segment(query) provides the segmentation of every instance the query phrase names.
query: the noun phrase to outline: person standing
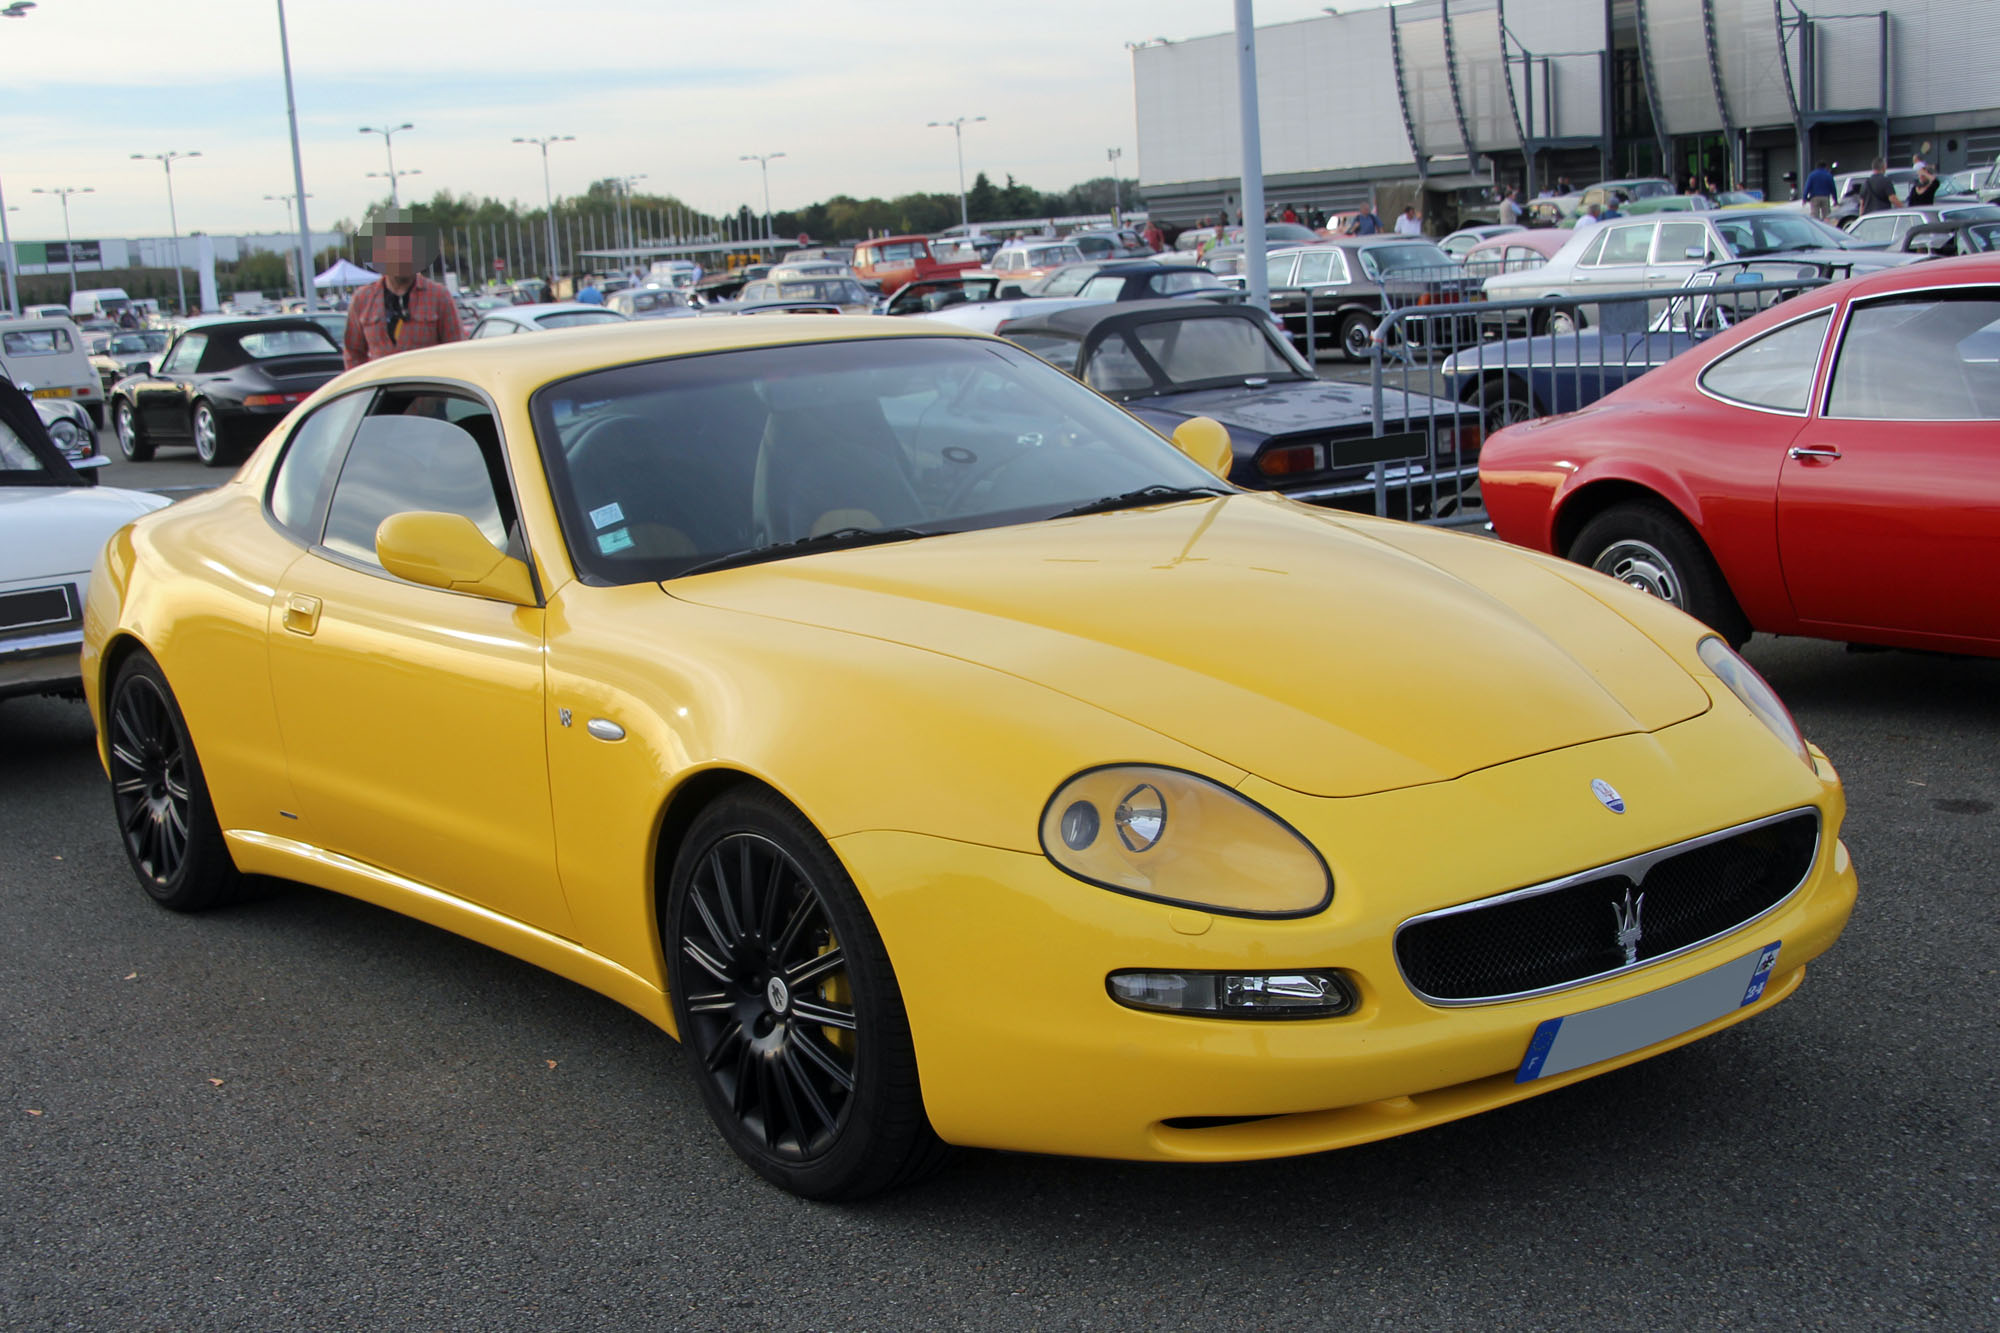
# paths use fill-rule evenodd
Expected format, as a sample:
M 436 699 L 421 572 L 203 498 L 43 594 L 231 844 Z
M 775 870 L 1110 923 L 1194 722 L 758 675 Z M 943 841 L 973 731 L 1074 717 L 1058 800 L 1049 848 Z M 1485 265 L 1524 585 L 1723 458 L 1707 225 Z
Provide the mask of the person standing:
M 1886 160 L 1878 156 L 1873 161 L 1870 175 L 1861 182 L 1859 190 L 1859 211 L 1863 214 L 1896 208 L 1899 202 L 1893 183 L 1886 174 Z
M 1500 202 L 1498 212 L 1500 224 L 1512 226 L 1520 224 L 1522 212 L 1518 187 L 1510 186 Z
M 1911 207 L 1928 207 L 1933 204 L 1939 187 L 1939 179 L 1927 163 L 1919 167 L 1916 181 L 1912 185 L 1908 193 L 1907 204 Z
M 1836 187 L 1835 179 L 1826 162 L 1821 160 L 1808 175 L 1804 184 L 1804 197 L 1808 212 L 1814 218 L 1824 221 L 1830 219 Z
M 1574 225 L 1574 231 L 1581 232 L 1599 225 L 1601 221 L 1601 205 L 1592 201 L 1577 218 Z
M 429 259 L 409 223 L 377 222 L 373 242 L 373 259 L 383 277 L 359 290 L 351 303 L 343 348 L 346 367 L 350 369 L 397 352 L 461 340 L 464 336 L 455 302 L 447 288 L 419 273 L 420 261 Z
M 577 290 L 574 300 L 579 303 L 603 305 L 603 295 L 595 280 L 594 276 L 586 275 L 583 285 Z
M 1380 233 L 1382 229 L 1381 221 L 1371 202 L 1349 220 L 1346 230 L 1349 235 L 1371 235 Z
M 1423 228 L 1415 204 L 1410 204 L 1405 206 L 1394 225 L 1394 230 L 1397 235 L 1423 236 Z

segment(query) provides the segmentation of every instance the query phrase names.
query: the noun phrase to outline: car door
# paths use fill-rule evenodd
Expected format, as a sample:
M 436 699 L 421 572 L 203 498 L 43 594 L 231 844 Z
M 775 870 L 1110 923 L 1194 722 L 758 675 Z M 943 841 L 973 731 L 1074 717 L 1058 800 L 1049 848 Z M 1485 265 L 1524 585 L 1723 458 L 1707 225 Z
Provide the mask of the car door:
M 1650 287 L 1682 287 L 1695 272 L 1718 256 L 1711 244 L 1707 227 L 1700 221 L 1670 220 L 1659 223 L 1647 269 L 1646 285 Z
M 153 375 L 140 382 L 133 390 L 135 408 L 144 430 L 154 438 L 187 436 L 190 430 L 188 389 L 209 341 L 209 334 L 191 330 L 181 335 L 167 352 Z
M 491 408 L 468 393 L 415 386 L 385 386 L 356 427 L 328 491 L 310 523 L 311 547 L 283 574 L 271 599 L 270 659 L 300 840 L 555 933 L 567 932 L 570 918 L 557 881 L 543 710 L 544 610 L 406 582 L 384 571 L 374 553 L 374 535 L 384 518 L 413 509 L 465 514 L 496 547 L 520 553 L 515 505 Z
M 1922 636 L 1938 646 L 2000 644 L 2000 599 L 1993 594 L 1994 570 L 2000 566 L 2000 300 L 2000 285 L 1893 293 L 1851 303 L 1830 367 L 1827 390 L 1781 466 L 1778 532 L 1785 577 L 1797 614 L 1820 634 Z
M 1603 229 L 1602 243 L 1593 247 L 1576 269 L 1575 284 L 1594 295 L 1606 292 L 1636 290 L 1647 286 L 1647 270 L 1657 223 L 1649 220 L 1640 222 L 1615 222 L 1599 224 Z

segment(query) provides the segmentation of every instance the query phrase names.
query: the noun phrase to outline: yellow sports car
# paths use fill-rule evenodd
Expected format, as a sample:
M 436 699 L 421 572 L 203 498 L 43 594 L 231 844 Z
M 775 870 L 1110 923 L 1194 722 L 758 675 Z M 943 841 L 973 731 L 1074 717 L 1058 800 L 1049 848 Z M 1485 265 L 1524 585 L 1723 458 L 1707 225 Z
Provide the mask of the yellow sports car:
M 915 1178 L 951 1144 L 1137 1159 L 1220 1160 L 1312 1152 L 1397 1134 L 1538 1094 L 1702 1037 L 1787 997 L 1845 924 L 1854 896 L 1838 777 L 1755 673 L 1698 622 L 1590 570 L 1472 536 L 1318 510 L 1226 485 L 1227 433 L 1197 418 L 1168 441 L 1083 385 L 1005 342 L 917 321 L 831 318 L 647 323 L 414 351 L 342 375 L 300 406 L 226 487 L 137 520 L 111 540 L 90 583 L 83 668 L 124 843 L 142 886 L 168 908 L 201 909 L 261 873 L 355 895 L 487 943 L 614 997 L 678 1037 L 721 1134 L 761 1174 L 807 1197 L 854 1197 Z

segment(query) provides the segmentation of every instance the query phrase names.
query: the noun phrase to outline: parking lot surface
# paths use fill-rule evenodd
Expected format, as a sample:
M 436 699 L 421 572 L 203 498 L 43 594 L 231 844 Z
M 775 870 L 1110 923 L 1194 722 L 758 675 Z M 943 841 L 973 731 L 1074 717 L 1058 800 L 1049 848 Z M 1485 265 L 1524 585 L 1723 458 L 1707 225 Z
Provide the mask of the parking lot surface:
M 965 1153 L 927 1185 L 854 1207 L 816 1206 L 778 1192 L 737 1163 L 707 1122 L 674 1042 L 613 1003 L 465 940 L 339 896 L 286 884 L 229 911 L 184 918 L 155 908 L 130 881 L 82 707 L 43 699 L 0 703 L 0 1006 L 6 1012 L 5 1209 L 0 1211 L 0 1322 L 13 1329 L 654 1328 L 735 1330 L 1218 1327 L 1547 1329 L 2000 1327 L 2000 1163 L 1994 1124 L 2000 1045 L 1993 868 L 2000 839 L 2000 664 L 1759 638 L 1749 651 L 1846 778 L 1862 897 L 1848 932 L 1795 996 L 1765 1016 L 1690 1047 L 1512 1108 L 1396 1140 L 1303 1160 L 1199 1169 Z M 967 990 L 1005 986 L 1005 958 Z

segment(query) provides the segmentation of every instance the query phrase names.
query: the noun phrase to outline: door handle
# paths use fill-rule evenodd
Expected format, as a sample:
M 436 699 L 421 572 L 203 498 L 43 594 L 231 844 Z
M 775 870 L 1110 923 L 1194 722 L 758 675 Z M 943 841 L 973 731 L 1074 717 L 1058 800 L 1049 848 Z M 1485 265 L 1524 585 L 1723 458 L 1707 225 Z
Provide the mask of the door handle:
M 1813 458 L 1839 460 L 1843 456 L 1838 448 L 1824 446 L 1793 446 L 1788 451 L 1788 456 L 1793 459 L 1804 459 Z
M 312 636 L 316 631 L 321 608 L 321 599 L 303 594 L 288 594 L 283 614 L 283 625 L 286 630 L 305 636 Z

